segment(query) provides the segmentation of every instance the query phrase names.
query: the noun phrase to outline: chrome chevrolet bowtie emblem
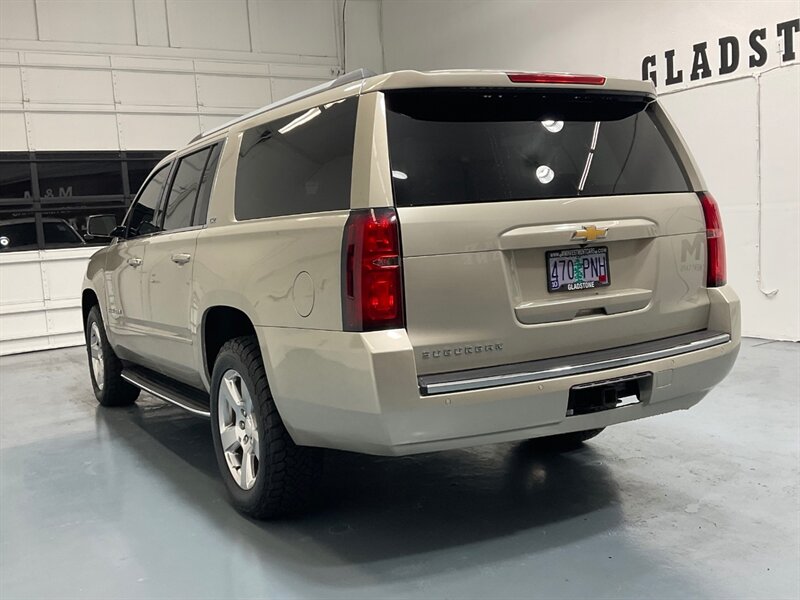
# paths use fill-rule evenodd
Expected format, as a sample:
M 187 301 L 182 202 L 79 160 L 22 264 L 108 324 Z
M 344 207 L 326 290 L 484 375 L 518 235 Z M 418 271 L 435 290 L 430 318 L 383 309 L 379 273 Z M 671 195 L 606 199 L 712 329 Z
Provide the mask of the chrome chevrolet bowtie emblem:
M 584 242 L 591 242 L 600 239 L 606 238 L 607 232 L 607 228 L 599 228 L 594 225 L 585 226 L 581 229 L 575 231 L 572 235 L 572 240 Z

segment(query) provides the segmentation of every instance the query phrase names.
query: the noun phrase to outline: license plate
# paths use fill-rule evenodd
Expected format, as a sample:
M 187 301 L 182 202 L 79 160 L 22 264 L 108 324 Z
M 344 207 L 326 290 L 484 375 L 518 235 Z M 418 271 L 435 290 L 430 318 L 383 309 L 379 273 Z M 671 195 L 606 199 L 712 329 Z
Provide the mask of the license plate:
M 548 269 L 548 291 L 552 292 L 571 291 L 596 288 L 610 285 L 610 273 L 607 247 L 590 247 L 551 251 L 546 252 L 546 258 Z

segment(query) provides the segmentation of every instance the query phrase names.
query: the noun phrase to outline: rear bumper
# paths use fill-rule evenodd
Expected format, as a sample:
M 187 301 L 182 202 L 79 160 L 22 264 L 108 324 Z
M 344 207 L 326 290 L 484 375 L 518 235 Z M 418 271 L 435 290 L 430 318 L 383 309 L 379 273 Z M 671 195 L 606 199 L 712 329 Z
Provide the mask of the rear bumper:
M 601 363 L 587 372 L 569 371 L 570 375 L 548 376 L 547 369 L 523 369 L 532 379 L 487 386 L 479 376 L 480 386 L 454 390 L 440 387 L 431 395 L 429 385 L 448 382 L 446 378 L 417 377 L 413 350 L 403 329 L 364 334 L 279 328 L 258 328 L 272 391 L 282 417 L 296 443 L 383 455 L 402 455 L 538 437 L 602 427 L 693 406 L 730 371 L 738 353 L 740 342 L 738 298 L 729 287 L 708 290 L 711 301 L 708 334 L 695 336 L 701 344 L 686 346 L 686 340 L 654 349 L 662 354 L 649 354 L 631 346 L 627 355 L 640 357 L 631 363 Z M 653 372 L 653 385 L 637 404 L 586 415 L 566 417 L 569 389 L 576 385 L 641 373 Z M 571 360 L 572 366 L 585 367 L 589 362 Z M 623 349 L 610 358 L 627 356 Z M 461 374 L 454 381 L 464 382 Z
M 574 355 L 570 356 L 488 368 L 418 377 L 421 394 L 425 396 L 452 392 L 485 389 L 506 385 L 534 382 L 608 370 L 676 356 L 725 344 L 732 339 L 729 333 L 706 330 L 623 347 Z

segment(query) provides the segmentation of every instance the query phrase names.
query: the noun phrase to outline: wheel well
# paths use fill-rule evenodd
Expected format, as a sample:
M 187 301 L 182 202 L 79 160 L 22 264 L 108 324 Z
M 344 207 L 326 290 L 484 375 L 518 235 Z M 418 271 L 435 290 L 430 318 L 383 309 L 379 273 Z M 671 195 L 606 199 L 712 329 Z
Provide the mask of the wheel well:
M 226 306 L 211 307 L 206 313 L 203 322 L 203 336 L 204 356 L 206 373 L 210 381 L 215 359 L 224 343 L 231 339 L 236 337 L 256 334 L 254 326 L 248 316 L 240 310 Z
M 99 304 L 97 296 L 93 290 L 89 289 L 84 289 L 82 295 L 82 306 L 83 326 L 85 330 L 86 321 L 89 313 L 92 307 Z

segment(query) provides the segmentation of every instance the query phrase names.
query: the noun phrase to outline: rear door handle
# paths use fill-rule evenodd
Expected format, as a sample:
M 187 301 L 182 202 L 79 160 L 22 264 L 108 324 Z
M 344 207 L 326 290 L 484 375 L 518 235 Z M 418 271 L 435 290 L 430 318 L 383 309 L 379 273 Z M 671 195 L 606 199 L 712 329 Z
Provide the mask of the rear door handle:
M 141 266 L 142 262 L 142 259 L 137 257 L 132 257 L 127 259 L 127 264 L 130 266 L 135 268 Z
M 179 253 L 171 255 L 171 260 L 175 263 L 179 265 L 183 265 L 187 263 L 191 260 L 191 255 L 186 253 Z

